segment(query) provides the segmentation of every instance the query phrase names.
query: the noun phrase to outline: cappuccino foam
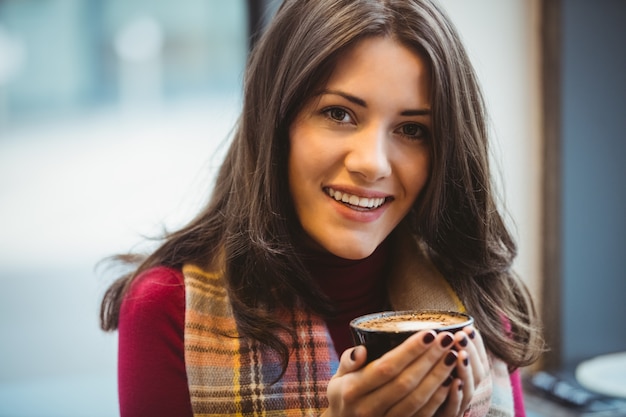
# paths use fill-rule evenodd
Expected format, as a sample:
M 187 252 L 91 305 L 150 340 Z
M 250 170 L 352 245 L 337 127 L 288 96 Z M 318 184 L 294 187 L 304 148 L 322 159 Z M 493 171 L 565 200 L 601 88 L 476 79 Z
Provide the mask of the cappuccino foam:
M 392 332 L 414 332 L 429 329 L 436 329 L 461 324 L 467 321 L 466 317 L 447 314 L 417 313 L 411 314 L 384 316 L 358 322 L 357 327 L 369 330 Z

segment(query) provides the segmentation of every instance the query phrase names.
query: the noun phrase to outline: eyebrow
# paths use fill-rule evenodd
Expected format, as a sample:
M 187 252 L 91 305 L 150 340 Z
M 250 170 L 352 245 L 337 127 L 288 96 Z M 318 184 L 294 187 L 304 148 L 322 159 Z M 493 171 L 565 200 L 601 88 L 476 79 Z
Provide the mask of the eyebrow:
M 330 90 L 326 89 L 321 91 L 318 95 L 328 94 L 340 96 L 349 101 L 353 103 L 362 107 L 367 108 L 367 104 L 365 100 L 339 90 Z M 416 116 L 429 115 L 431 114 L 431 110 L 427 108 L 423 109 L 410 109 L 402 111 L 399 115 L 406 116 Z

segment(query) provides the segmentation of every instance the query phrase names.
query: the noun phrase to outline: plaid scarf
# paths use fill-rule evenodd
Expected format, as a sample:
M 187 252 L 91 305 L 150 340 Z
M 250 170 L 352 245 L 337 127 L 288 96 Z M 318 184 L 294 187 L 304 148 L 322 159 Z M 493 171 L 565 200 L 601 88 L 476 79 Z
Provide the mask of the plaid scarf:
M 317 416 L 328 406 L 326 395 L 327 384 L 338 367 L 338 358 L 324 320 L 304 308 L 285 313 L 282 320 L 296 329 L 297 340 L 293 343 L 287 335 L 277 333 L 292 349 L 286 373 L 276 383 L 281 371 L 279 358 L 273 351 L 247 338 L 240 337 L 222 274 L 206 271 L 194 265 L 184 265 L 183 270 L 186 293 L 186 307 L 184 336 L 186 369 L 193 411 L 195 416 Z M 464 307 L 445 280 L 425 257 L 412 238 L 400 243 L 388 287 L 391 304 L 396 310 L 431 308 L 463 311 Z M 513 416 L 513 402 L 507 364 L 491 356 L 491 378 L 487 378 L 477 387 L 466 417 L 496 416 L 500 417 Z M 403 251 L 412 256 L 403 256 Z

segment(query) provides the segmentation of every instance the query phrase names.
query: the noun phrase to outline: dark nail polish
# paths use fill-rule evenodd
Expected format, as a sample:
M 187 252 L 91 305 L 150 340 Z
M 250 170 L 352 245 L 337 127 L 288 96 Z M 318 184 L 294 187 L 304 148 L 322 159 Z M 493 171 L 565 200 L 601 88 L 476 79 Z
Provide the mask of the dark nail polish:
M 462 390 L 464 385 L 463 382 L 461 382 L 458 387 L 459 392 L 460 391 Z
M 447 334 L 442 340 L 441 343 L 442 347 L 447 347 L 453 342 L 453 338 L 451 335 Z
M 474 330 L 473 329 L 469 335 L 470 338 L 473 339 L 475 338 L 476 334 Z
M 350 359 L 353 361 L 355 361 L 356 357 L 355 352 L 356 349 L 352 349 L 351 353 L 350 354 Z
M 430 333 L 426 333 L 423 338 L 423 342 L 424 344 L 428 344 L 432 342 L 435 339 L 435 335 L 434 334 L 429 332 Z
M 450 351 L 447 355 L 444 361 L 444 363 L 448 366 L 452 365 L 456 360 L 457 358 L 457 356 L 454 352 Z
M 448 376 L 446 380 L 444 381 L 442 385 L 445 387 L 449 386 L 452 382 L 453 380 L 452 376 Z
M 469 362 L 469 358 L 464 358 L 463 360 L 463 364 L 466 366 L 468 366 Z
M 466 347 L 468 344 L 469 343 L 467 337 L 464 336 L 460 341 L 459 343 L 461 347 Z

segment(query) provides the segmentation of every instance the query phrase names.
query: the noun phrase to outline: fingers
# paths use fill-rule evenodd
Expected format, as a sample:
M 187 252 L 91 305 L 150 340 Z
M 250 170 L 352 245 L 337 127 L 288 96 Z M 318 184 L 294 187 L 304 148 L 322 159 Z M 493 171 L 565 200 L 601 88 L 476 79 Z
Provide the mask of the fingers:
M 476 385 L 474 379 L 472 368 L 470 364 L 468 352 L 464 350 L 459 352 L 458 358 L 455 370 L 455 373 L 457 377 L 456 381 L 461 382 L 462 396 L 462 401 L 460 405 L 460 409 L 465 411 L 474 395 Z
M 342 354 L 339 369 L 330 381 L 327 391 L 329 406 L 332 415 L 345 415 L 346 409 L 355 414 L 383 415 L 387 409 L 407 395 L 407 390 L 383 391 L 387 384 L 401 375 L 407 381 L 407 366 L 420 359 L 423 363 L 431 362 L 427 367 L 432 367 L 440 358 L 435 355 L 425 355 L 435 343 L 436 334 L 432 331 L 424 331 L 412 336 L 399 346 L 377 360 L 364 367 L 366 359 L 366 349 L 362 346 L 347 350 Z M 451 336 L 447 342 L 447 350 L 451 349 L 453 342 Z
M 342 352 L 338 369 L 329 382 L 327 389 L 327 397 L 329 401 L 329 406 L 325 415 L 334 416 L 347 415 L 345 410 L 352 407 L 351 401 L 353 401 L 361 395 L 358 384 L 360 369 L 366 361 L 366 349 L 362 346 L 357 346 Z
M 416 415 L 431 415 L 445 402 L 448 386 L 446 382 L 458 361 L 458 353 L 452 349 L 453 337 L 449 332 L 438 335 L 429 350 L 420 358 L 409 365 L 404 373 L 380 389 L 381 397 L 396 393 L 405 392 L 404 396 L 387 410 L 386 416 L 402 416 L 413 415 L 417 413 L 426 413 Z
M 454 379 L 450 378 L 449 387 L 445 403 L 438 409 L 436 413 L 427 415 L 434 415 L 438 417 L 452 417 L 461 416 L 465 409 L 463 405 L 464 401 L 464 392 L 463 394 L 464 383 L 458 378 Z
M 481 361 L 484 366 L 488 367 L 489 362 L 488 357 L 481 334 L 472 326 L 468 326 L 463 329 L 463 333 L 467 334 L 470 339 L 473 343 L 477 349 L 477 353 L 478 353 Z
M 349 373 L 353 372 L 362 367 L 366 360 L 367 353 L 365 347 L 361 346 L 357 346 L 355 347 L 344 351 L 340 359 L 339 367 L 336 373 L 332 378 L 337 378 Z
M 422 331 L 412 336 L 399 346 L 364 367 L 367 354 L 365 347 L 361 346 L 349 349 L 342 354 L 338 371 L 333 377 L 328 387 L 329 409 L 333 411 L 333 415 L 344 415 L 348 411 L 355 414 L 365 413 L 370 415 L 455 417 L 462 414 L 469 404 L 474 393 L 475 387 L 483 378 L 489 368 L 489 363 L 481 336 L 473 327 L 469 326 L 461 332 L 454 334 L 444 332 L 437 334 L 432 331 Z
M 489 372 L 489 362 L 482 338 L 479 332 L 472 326 L 466 326 L 463 330 L 455 335 L 455 344 L 459 350 L 465 350 L 468 354 L 468 359 L 472 373 L 473 381 L 475 385 L 479 384 Z
M 380 358 L 372 362 L 363 370 L 364 388 L 371 391 L 384 385 L 398 376 L 411 364 L 419 358 L 430 352 L 422 362 L 424 366 L 430 368 L 440 357 L 442 350 L 432 353 L 430 348 L 437 344 L 437 340 L 441 338 L 432 331 L 422 331 L 410 337 L 400 345 L 384 355 Z M 448 350 L 452 342 L 447 342 Z
M 462 401 L 460 405 L 461 410 L 467 409 L 475 392 L 475 388 L 483 381 L 488 374 L 490 366 L 488 358 L 481 335 L 473 326 L 468 326 L 455 335 L 455 345 L 459 352 L 458 362 L 455 371 L 455 375 L 462 383 Z
M 412 416 L 415 417 L 447 416 L 454 417 L 455 407 L 455 403 L 450 403 L 450 394 L 452 388 L 459 384 L 459 380 L 454 380 L 450 375 L 437 389 L 425 405 Z M 460 407 L 460 401 L 457 401 L 456 407 Z M 458 392 L 455 397 L 459 397 Z

